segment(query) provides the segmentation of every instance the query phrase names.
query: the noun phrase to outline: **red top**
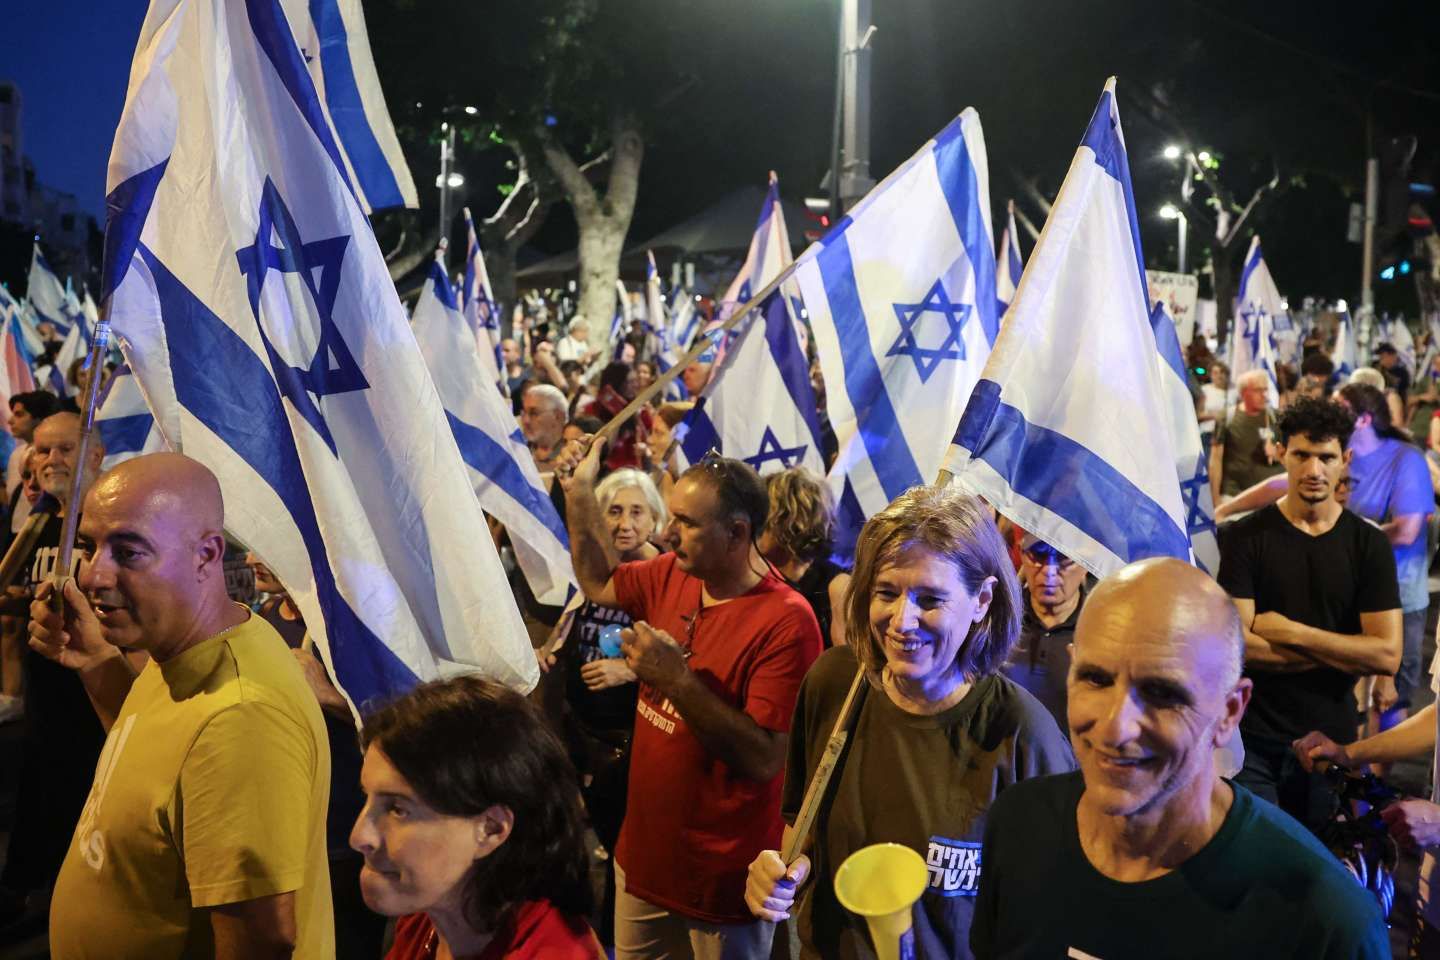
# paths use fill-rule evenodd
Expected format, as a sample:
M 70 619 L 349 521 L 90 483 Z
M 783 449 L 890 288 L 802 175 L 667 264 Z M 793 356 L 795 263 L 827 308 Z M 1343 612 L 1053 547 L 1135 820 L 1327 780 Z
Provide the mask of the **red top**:
M 730 924 L 754 919 L 742 901 L 749 864 L 761 850 L 779 848 L 783 827 L 779 812 L 783 773 L 764 784 L 738 776 L 708 752 L 667 698 L 641 682 L 633 740 L 627 807 L 615 854 L 629 892 L 653 904 L 703 922 Z M 674 554 L 622 565 L 612 577 L 620 607 L 637 620 L 643 619 L 684 645 L 688 635 L 693 653 L 688 666 L 714 693 L 768 730 L 788 733 L 800 681 L 823 647 L 817 621 L 807 602 L 772 571 L 745 595 L 700 611 L 702 582 L 677 569 Z
M 494 938 L 474 960 L 595 960 L 604 956 L 596 938 L 585 920 L 564 915 L 546 900 L 526 902 L 513 910 Z M 394 940 L 385 960 L 429 960 L 436 956 L 435 928 L 427 914 L 420 913 L 403 916 L 397 920 Z
M 639 467 L 640 461 L 635 447 L 637 440 L 637 423 L 646 436 L 653 428 L 654 416 L 649 407 L 642 407 L 608 442 L 605 453 L 605 465 L 608 470 Z M 593 416 L 606 423 L 624 408 L 629 402 L 610 386 L 603 387 L 598 396 L 580 412 L 584 415 Z

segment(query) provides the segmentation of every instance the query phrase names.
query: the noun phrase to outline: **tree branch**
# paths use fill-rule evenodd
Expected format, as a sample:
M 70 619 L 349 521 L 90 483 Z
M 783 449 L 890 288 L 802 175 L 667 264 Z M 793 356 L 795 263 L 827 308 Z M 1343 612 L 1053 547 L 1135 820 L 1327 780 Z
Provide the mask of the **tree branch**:
M 626 211 L 626 220 L 634 208 L 638 190 L 639 174 L 644 152 L 644 142 L 640 132 L 637 117 L 628 113 L 618 113 L 612 121 L 611 163 L 605 200 L 606 216 L 613 216 L 616 209 Z
M 547 166 L 555 176 L 562 190 L 574 209 L 579 220 L 603 215 L 600 204 L 600 199 L 585 174 L 561 145 L 557 142 L 546 128 L 540 126 L 536 132 Z

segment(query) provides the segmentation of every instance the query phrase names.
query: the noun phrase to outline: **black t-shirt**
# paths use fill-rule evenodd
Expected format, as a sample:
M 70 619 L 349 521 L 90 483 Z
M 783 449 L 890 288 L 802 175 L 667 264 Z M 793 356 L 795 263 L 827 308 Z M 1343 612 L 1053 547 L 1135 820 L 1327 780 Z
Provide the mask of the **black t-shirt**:
M 634 722 L 638 695 L 638 684 L 632 682 L 596 691 L 589 690 L 581 677 L 581 668 L 587 663 L 606 658 L 607 654 L 601 650 L 601 634 L 608 627 L 627 628 L 632 622 L 630 616 L 623 611 L 597 605 L 586 601 L 575 613 L 566 645 L 560 652 L 565 664 L 567 700 L 576 718 L 588 732 L 601 734 L 632 731 Z
M 823 646 L 827 648 L 831 646 L 831 626 L 833 618 L 829 594 L 830 583 L 837 576 L 847 571 L 828 558 L 820 558 L 812 563 L 798 581 L 792 584 L 811 606 L 820 628 Z
M 969 958 L 969 928 L 982 867 L 980 849 L 990 804 L 1020 779 L 1075 768 L 1071 747 L 1043 706 L 1009 679 L 996 675 L 979 679 L 959 704 L 935 716 L 918 716 L 901 711 L 881 689 L 867 689 L 847 747 L 818 816 L 810 852 L 813 872 L 800 891 L 797 916 L 804 957 L 867 958 L 874 956 L 864 920 L 841 908 L 834 894 L 834 872 L 849 854 L 876 842 L 902 843 L 926 857 L 930 884 L 913 909 L 916 957 Z M 824 652 L 804 678 L 795 710 L 781 811 L 788 823 L 794 821 L 858 666 L 853 649 L 844 645 Z
M 975 956 L 984 960 L 1085 957 L 1101 960 L 1199 960 L 1257 958 L 1272 960 L 1390 960 L 1387 931 L 1374 900 L 1307 831 L 1280 810 L 1233 783 L 1234 801 L 1218 833 L 1178 869 L 1150 881 L 1126 883 L 1108 878 L 1093 867 L 1080 844 L 1076 811 L 1085 786 L 1081 774 L 1073 773 L 1025 781 L 1003 794 L 992 808 L 984 841 L 985 864 L 970 941 Z
M 1395 562 L 1390 545 L 1380 530 L 1346 509 L 1328 532 L 1312 537 L 1293 526 L 1276 505 L 1271 505 L 1230 525 L 1222 538 L 1218 582 L 1233 598 L 1254 600 L 1255 614 L 1274 611 L 1305 625 L 1345 635 L 1361 634 L 1360 613 L 1400 609 Z M 1241 726 L 1242 734 L 1289 742 L 1312 730 L 1321 731 L 1339 743 L 1353 742 L 1356 730 L 1355 676 L 1329 667 L 1297 672 L 1275 672 L 1246 667 L 1255 687 Z
M 364 805 L 365 798 L 360 786 L 360 774 L 363 761 L 357 731 L 350 720 L 322 709 L 331 758 L 330 795 L 327 817 L 327 846 L 331 860 L 356 856 L 349 846 L 349 835 Z M 288 646 L 295 650 L 301 648 L 307 628 L 301 619 L 287 619 L 279 612 L 280 600 L 271 599 L 261 606 L 259 615 L 277 631 Z M 312 654 L 326 671 L 327 678 L 335 682 L 312 646 Z
M 1027 589 L 1023 597 L 1023 618 L 1019 641 L 1003 669 L 1006 676 L 1026 689 L 1048 709 L 1062 731 L 1067 730 L 1068 672 L 1071 661 L 1069 646 L 1073 640 L 1078 618 L 1084 602 L 1083 587 L 1081 600 L 1065 621 L 1048 629 L 1033 611 Z

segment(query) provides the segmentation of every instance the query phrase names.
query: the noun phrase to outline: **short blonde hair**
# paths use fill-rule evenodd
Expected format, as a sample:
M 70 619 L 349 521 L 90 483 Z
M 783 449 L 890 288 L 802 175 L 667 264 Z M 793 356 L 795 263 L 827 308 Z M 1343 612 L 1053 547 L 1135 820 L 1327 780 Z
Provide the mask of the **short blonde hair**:
M 999 672 L 1018 639 L 1022 613 L 1019 583 L 1006 546 L 987 509 L 975 498 L 944 487 L 924 486 L 908 490 L 865 524 L 857 544 L 855 565 L 846 597 L 846 637 L 872 683 L 878 683 L 886 661 L 870 617 L 871 594 L 881 570 L 913 550 L 922 550 L 953 562 L 967 591 L 976 595 L 987 578 L 994 578 L 991 602 L 984 618 L 974 625 L 956 655 L 962 674 L 969 680 Z

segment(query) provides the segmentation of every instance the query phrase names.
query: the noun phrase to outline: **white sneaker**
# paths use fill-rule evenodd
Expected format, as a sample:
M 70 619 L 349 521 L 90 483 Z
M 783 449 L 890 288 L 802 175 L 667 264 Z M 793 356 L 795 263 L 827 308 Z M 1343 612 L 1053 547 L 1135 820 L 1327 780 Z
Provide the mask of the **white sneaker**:
M 16 721 L 22 719 L 24 715 L 24 702 L 23 697 L 0 694 L 0 724 Z

